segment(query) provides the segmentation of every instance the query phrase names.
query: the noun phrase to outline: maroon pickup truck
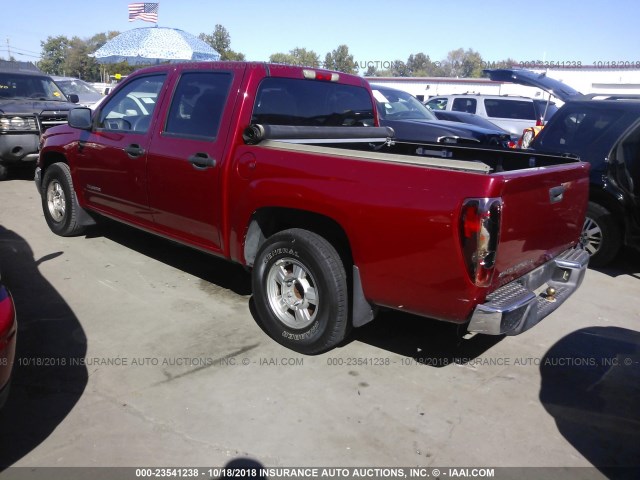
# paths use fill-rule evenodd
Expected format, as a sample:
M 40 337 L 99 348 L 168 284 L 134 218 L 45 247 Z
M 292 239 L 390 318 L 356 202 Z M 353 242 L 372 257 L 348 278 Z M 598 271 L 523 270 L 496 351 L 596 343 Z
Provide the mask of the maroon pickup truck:
M 350 330 L 370 321 L 381 306 L 464 325 L 469 332 L 515 335 L 531 327 L 556 308 L 581 284 L 589 256 L 577 248 L 588 197 L 588 165 L 574 158 L 440 144 L 411 144 L 393 141 L 393 130 L 377 126 L 377 110 L 368 84 L 363 78 L 334 72 L 279 65 L 223 62 L 170 65 L 140 70 L 126 79 L 94 113 L 81 107 L 71 111 L 68 125 L 50 129 L 44 136 L 36 176 L 46 220 L 52 231 L 62 236 L 77 235 L 103 215 L 241 264 L 252 270 L 253 297 L 260 322 L 275 340 L 294 350 L 311 355 L 337 346 Z

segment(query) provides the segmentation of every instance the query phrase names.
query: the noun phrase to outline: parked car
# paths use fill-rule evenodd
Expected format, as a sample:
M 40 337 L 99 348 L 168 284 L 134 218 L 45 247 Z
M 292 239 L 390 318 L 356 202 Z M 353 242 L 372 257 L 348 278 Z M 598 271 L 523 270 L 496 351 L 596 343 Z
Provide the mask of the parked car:
M 462 330 L 497 335 L 516 335 L 534 326 L 578 289 L 587 267 L 588 254 L 577 248 L 588 190 L 588 165 L 569 157 L 456 145 L 392 142 L 392 129 L 378 126 L 377 110 L 369 84 L 350 74 L 282 65 L 233 62 L 204 62 L 156 66 L 134 72 L 111 93 L 96 111 L 80 107 L 71 111 L 68 124 L 46 131 L 35 177 L 47 225 L 60 236 L 78 235 L 97 218 L 105 216 L 238 263 L 251 270 L 256 319 L 275 341 L 301 353 L 315 354 L 341 344 L 352 327 L 359 327 L 373 320 L 380 306 L 456 323 Z M 136 110 L 121 112 L 133 92 L 157 93 L 158 107 L 141 119 Z M 535 205 L 535 215 L 522 214 Z
M 558 109 L 555 103 L 521 96 L 500 95 L 466 94 L 440 95 L 429 99 L 425 104 L 434 111 L 442 110 L 472 113 L 488 119 L 511 134 L 519 136 L 525 128 L 536 125 L 541 124 L 551 118 Z
M 485 145 L 506 147 L 510 139 L 510 134 L 498 128 L 488 128 L 475 125 L 445 120 L 439 120 L 436 115 L 412 95 L 407 92 L 389 87 L 371 84 L 374 97 L 377 101 L 380 124 L 395 129 L 395 140 L 411 142 L 431 142 Z
M 17 325 L 16 314 L 13 300 L 8 290 L 2 282 L 2 278 L 0 276 L 0 409 L 5 403 L 8 395 L 12 369 L 14 360 L 16 339 Z
M 511 133 L 500 127 L 487 119 L 476 114 L 463 112 L 442 110 L 433 110 L 432 113 L 440 120 L 451 121 L 475 125 L 482 128 L 490 130 L 494 130 L 503 134 L 509 135 L 510 139 L 505 146 L 511 148 L 515 148 L 517 142 L 520 136 Z
M 69 110 L 74 107 L 78 100 L 77 95 L 71 95 L 68 99 L 51 78 L 41 72 L 34 66 L 26 62 L 14 62 L 0 61 L 0 181 L 7 177 L 9 167 L 36 161 L 38 155 L 40 134 L 50 127 L 66 123 Z
M 69 77 L 52 76 L 53 79 L 63 92 L 67 96 L 74 94 L 78 96 L 79 100 L 79 105 L 82 106 L 90 107 L 101 99 L 104 96 L 90 84 L 80 79 Z
M 591 164 L 589 201 L 582 236 L 582 243 L 591 255 L 590 266 L 605 266 L 615 258 L 623 244 L 640 250 L 640 98 L 636 96 L 606 95 L 597 94 L 583 95 L 564 83 L 541 74 L 525 70 L 487 70 L 493 80 L 509 79 L 513 82 L 542 88 L 557 96 L 565 103 L 548 123 L 531 142 L 530 150 L 573 153 Z

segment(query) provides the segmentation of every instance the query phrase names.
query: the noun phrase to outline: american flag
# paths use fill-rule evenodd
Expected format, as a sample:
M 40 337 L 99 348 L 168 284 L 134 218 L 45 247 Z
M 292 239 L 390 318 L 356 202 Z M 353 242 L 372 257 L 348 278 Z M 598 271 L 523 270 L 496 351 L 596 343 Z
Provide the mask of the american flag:
M 158 21 L 158 13 L 159 3 L 133 3 L 128 5 L 129 21 L 134 21 L 138 19 L 144 21 L 155 23 L 159 22 Z

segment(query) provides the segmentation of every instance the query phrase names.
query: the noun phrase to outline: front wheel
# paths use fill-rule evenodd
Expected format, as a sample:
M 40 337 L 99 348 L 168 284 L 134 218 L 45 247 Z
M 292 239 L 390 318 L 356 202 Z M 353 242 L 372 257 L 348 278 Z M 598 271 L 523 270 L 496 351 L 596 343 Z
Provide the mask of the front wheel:
M 271 337 L 283 345 L 295 351 L 306 354 L 316 354 L 333 348 L 345 338 L 349 327 L 347 274 L 339 254 L 329 242 L 315 233 L 300 229 L 290 229 L 278 233 L 267 239 L 258 252 L 252 272 L 252 282 L 255 305 L 260 320 Z
M 45 218 L 50 229 L 55 233 L 61 236 L 72 236 L 81 234 L 84 230 L 84 227 L 78 223 L 79 208 L 75 202 L 73 186 L 70 170 L 67 164 L 63 163 L 55 163 L 48 167 L 43 177 L 42 196 L 42 206 Z

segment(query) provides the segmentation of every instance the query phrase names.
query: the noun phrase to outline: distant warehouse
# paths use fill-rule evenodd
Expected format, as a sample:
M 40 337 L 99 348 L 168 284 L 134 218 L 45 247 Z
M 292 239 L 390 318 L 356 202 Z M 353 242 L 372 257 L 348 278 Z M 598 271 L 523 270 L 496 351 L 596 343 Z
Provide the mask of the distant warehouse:
M 495 82 L 485 78 L 413 77 L 367 77 L 373 83 L 382 84 L 409 92 L 421 100 L 425 100 L 432 96 L 449 94 L 472 93 L 498 95 L 520 95 L 535 98 L 547 98 L 548 94 L 536 88 L 500 82 Z M 557 79 L 569 85 L 583 93 L 601 93 L 640 94 L 640 65 L 617 67 L 601 66 L 594 65 L 569 68 L 530 69 L 541 73 L 545 72 L 549 77 Z

